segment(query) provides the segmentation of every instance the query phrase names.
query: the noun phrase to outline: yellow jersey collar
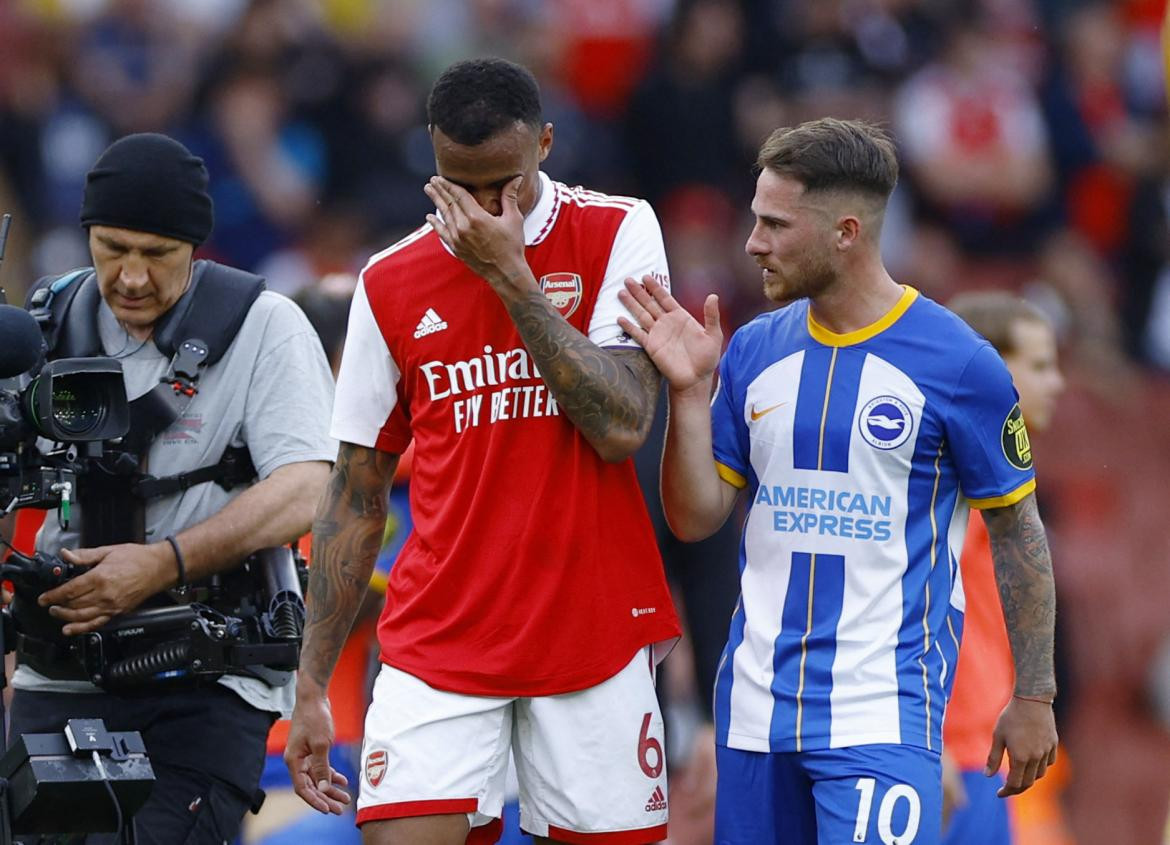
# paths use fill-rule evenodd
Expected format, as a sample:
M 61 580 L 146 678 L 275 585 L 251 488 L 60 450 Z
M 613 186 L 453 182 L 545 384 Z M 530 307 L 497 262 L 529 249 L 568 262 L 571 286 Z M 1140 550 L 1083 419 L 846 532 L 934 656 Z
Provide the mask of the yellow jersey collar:
M 874 322 L 860 329 L 846 333 L 835 333 L 817 323 L 813 317 L 811 303 L 807 314 L 808 331 L 815 340 L 824 345 L 840 347 L 855 345 L 871 339 L 894 324 L 908 309 L 919 296 L 919 292 L 914 288 L 903 284 L 903 294 L 891 310 Z

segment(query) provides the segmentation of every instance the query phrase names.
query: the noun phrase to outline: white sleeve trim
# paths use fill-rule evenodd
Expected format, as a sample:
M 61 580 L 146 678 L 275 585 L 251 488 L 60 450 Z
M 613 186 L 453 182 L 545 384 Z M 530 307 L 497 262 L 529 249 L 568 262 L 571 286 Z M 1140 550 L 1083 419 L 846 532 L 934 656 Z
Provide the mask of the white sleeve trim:
M 401 373 L 392 357 L 372 312 L 366 293 L 364 275 L 360 278 L 352 301 L 342 359 L 337 379 L 330 435 L 337 440 L 372 448 L 397 402 L 397 386 Z
M 622 222 L 614 239 L 606 272 L 597 299 L 588 329 L 588 338 L 597 345 L 604 347 L 640 348 L 638 343 L 625 334 L 617 322 L 619 315 L 634 321 L 629 311 L 618 299 L 618 294 L 624 287 L 624 282 L 628 277 L 640 281 L 644 275 L 652 275 L 669 290 L 669 270 L 660 227 L 654 211 L 646 201 L 640 199 Z

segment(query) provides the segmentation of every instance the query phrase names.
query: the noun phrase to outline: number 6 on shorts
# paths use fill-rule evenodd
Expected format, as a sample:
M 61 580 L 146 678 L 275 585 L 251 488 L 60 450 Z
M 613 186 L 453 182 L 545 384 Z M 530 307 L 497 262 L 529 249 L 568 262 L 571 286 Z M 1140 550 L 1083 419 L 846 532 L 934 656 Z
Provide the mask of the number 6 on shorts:
M 638 762 L 643 773 L 649 778 L 654 779 L 658 778 L 662 771 L 664 762 L 664 756 L 660 742 L 656 738 L 648 736 L 653 714 L 645 713 L 642 721 L 638 744 Z

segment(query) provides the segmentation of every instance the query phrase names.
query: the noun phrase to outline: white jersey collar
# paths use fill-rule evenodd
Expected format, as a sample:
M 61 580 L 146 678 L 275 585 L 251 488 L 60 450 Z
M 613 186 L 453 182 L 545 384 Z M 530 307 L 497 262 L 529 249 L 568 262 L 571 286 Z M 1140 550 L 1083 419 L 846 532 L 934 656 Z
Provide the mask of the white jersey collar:
M 526 216 L 524 220 L 524 237 L 526 246 L 534 246 L 543 240 L 551 229 L 556 217 L 559 206 L 556 187 L 552 180 L 542 171 L 538 171 L 541 187 L 539 199 L 534 207 Z

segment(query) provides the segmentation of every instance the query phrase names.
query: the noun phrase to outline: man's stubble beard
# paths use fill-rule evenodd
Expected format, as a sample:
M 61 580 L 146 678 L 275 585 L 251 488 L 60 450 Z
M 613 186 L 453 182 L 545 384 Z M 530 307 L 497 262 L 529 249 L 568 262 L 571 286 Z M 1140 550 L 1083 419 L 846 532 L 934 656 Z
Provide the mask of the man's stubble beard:
M 778 282 L 770 285 L 765 281 L 763 287 L 764 296 L 770 301 L 782 306 L 805 298 L 814 299 L 832 287 L 837 280 L 837 273 L 828 261 L 821 260 L 813 264 L 807 263 L 799 268 L 799 275 L 795 282 L 790 278 L 781 279 L 774 272 L 771 277 Z

